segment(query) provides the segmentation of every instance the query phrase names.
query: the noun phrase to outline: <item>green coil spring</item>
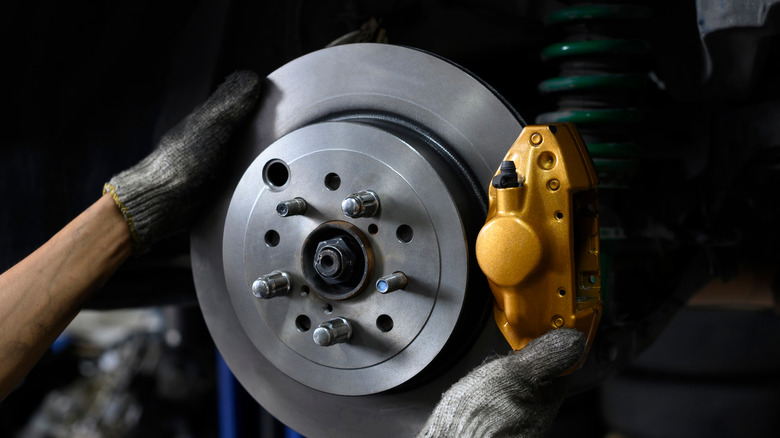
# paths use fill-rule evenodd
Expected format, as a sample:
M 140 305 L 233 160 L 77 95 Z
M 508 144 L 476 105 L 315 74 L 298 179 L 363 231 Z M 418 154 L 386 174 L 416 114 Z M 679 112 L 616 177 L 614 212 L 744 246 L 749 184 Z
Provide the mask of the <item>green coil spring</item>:
M 635 139 L 636 126 L 645 118 L 641 100 L 648 83 L 647 58 L 650 50 L 647 42 L 635 36 L 652 16 L 652 10 L 644 5 L 589 4 L 571 6 L 555 12 L 548 17 L 548 25 L 563 29 L 567 36 L 564 41 L 545 47 L 541 53 L 544 61 L 558 64 L 560 76 L 539 83 L 539 91 L 556 99 L 557 107 L 554 111 L 541 114 L 536 118 L 536 123 L 572 122 L 577 126 L 587 145 L 600 178 L 600 188 L 627 188 L 639 165 L 638 156 L 640 149 Z

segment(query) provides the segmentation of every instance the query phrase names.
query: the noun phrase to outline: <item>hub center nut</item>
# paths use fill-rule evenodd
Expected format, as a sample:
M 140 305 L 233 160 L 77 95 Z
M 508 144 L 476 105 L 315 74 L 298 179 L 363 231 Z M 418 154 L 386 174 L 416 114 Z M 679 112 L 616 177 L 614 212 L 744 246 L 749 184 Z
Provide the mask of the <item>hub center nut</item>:
M 330 300 L 343 300 L 351 298 L 363 291 L 371 279 L 374 266 L 374 254 L 369 241 L 359 228 L 349 223 L 341 221 L 330 221 L 322 224 L 311 232 L 304 242 L 301 252 L 301 268 L 305 278 L 312 290 L 323 298 Z
M 319 243 L 315 252 L 314 263 L 315 270 L 324 281 L 329 284 L 334 284 L 350 278 L 352 275 L 357 256 L 342 238 L 338 237 L 333 239 L 326 240 Z

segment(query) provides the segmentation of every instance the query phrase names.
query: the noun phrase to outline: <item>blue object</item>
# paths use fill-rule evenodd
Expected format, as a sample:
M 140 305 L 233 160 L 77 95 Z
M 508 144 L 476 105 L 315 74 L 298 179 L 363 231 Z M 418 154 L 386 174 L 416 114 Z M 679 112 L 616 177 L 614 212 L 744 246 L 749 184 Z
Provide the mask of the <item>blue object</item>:
M 238 438 L 238 419 L 236 413 L 236 388 L 237 382 L 235 378 L 220 354 L 216 351 L 216 369 L 218 408 L 218 434 L 219 438 Z
M 72 342 L 72 338 L 66 334 L 62 334 L 57 337 L 53 344 L 51 346 L 51 350 L 54 355 L 58 354 L 65 350 Z
M 257 420 L 251 421 L 252 412 L 257 413 L 256 404 L 242 389 L 221 355 L 216 351 L 216 369 L 218 413 L 218 438 L 249 438 L 260 432 L 251 426 L 257 424 Z M 261 436 L 260 438 L 304 438 L 304 436 L 285 426 L 283 432 L 278 428 L 273 437 Z M 245 412 L 244 422 L 242 425 L 239 413 Z

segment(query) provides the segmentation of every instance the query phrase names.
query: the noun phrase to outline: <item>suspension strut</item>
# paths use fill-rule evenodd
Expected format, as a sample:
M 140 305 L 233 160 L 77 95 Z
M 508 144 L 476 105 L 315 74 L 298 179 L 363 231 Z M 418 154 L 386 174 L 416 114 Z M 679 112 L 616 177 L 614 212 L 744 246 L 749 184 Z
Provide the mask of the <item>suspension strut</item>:
M 601 256 L 602 272 L 609 276 L 615 242 L 626 237 L 622 222 L 614 210 L 616 199 L 630 186 L 639 169 L 640 146 L 636 134 L 646 116 L 645 103 L 646 91 L 649 87 L 649 44 L 641 38 L 643 27 L 652 16 L 652 9 L 642 4 L 575 4 L 548 15 L 547 25 L 564 33 L 563 41 L 549 45 L 541 51 L 543 60 L 558 67 L 559 76 L 542 81 L 538 87 L 541 93 L 554 99 L 556 108 L 537 117 L 536 122 L 542 124 L 565 122 L 574 123 L 580 132 L 593 160 L 599 179 L 602 251 Z M 610 302 L 609 282 L 606 276 L 601 289 L 605 304 Z

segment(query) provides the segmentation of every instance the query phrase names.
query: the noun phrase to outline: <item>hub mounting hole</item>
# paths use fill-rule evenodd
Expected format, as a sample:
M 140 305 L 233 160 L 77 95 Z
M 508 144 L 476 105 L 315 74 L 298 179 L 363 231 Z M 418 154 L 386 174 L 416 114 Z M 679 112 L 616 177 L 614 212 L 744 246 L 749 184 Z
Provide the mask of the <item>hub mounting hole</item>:
M 311 327 L 311 321 L 309 317 L 305 315 L 300 315 L 296 318 L 295 322 L 296 328 L 301 332 L 307 332 Z
M 378 317 L 376 321 L 376 325 L 379 330 L 383 332 L 387 332 L 391 331 L 394 325 L 393 320 L 389 315 L 383 314 Z
M 271 189 L 277 191 L 283 189 L 289 181 L 290 175 L 289 167 L 287 165 L 284 161 L 276 159 L 268 162 L 264 167 L 263 176 L 265 184 Z
M 396 236 L 398 240 L 402 243 L 408 243 L 412 241 L 413 237 L 413 229 L 409 225 L 403 224 L 398 227 L 396 231 Z
M 270 230 L 265 233 L 264 239 L 266 244 L 270 247 L 275 247 L 279 244 L 280 240 L 280 236 L 278 232 L 274 230 Z
M 341 181 L 340 176 L 335 173 L 328 173 L 325 178 L 324 183 L 327 188 L 332 191 L 336 190 L 340 187 Z

